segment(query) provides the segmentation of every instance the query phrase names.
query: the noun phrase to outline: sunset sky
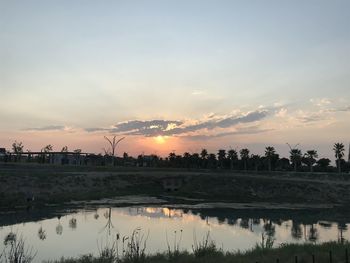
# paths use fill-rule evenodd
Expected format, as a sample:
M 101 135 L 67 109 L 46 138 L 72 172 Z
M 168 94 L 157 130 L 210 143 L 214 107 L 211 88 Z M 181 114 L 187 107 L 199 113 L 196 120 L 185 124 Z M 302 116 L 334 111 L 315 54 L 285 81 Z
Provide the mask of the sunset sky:
M 350 134 L 350 0 L 262 1 L 205 0 L 113 1 L 32 1 L 0 0 L 0 147 L 10 148 L 13 140 L 22 141 L 26 149 L 36 151 L 51 143 L 58 152 L 66 144 L 71 150 L 79 148 L 86 152 L 100 153 L 106 145 L 103 136 L 126 136 L 116 151 L 119 156 L 125 151 L 132 155 L 156 153 L 163 156 L 174 150 L 177 154 L 198 152 L 204 147 L 215 153 L 221 148 L 226 149 L 248 147 L 253 153 L 262 154 L 265 146 L 273 145 L 282 156 L 288 156 L 287 141 L 292 145 L 299 143 L 302 150 L 316 149 L 321 157 L 333 158 L 332 146 L 334 142 L 343 142 L 348 149 Z

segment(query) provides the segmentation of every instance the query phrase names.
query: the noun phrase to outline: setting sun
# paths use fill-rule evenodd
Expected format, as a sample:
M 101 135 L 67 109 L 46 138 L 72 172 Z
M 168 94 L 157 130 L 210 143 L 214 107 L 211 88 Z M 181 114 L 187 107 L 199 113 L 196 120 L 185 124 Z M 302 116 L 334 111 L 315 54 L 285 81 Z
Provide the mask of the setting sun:
M 166 141 L 167 136 L 162 136 L 160 135 L 154 138 L 156 142 L 156 143 L 160 144 L 164 144 Z

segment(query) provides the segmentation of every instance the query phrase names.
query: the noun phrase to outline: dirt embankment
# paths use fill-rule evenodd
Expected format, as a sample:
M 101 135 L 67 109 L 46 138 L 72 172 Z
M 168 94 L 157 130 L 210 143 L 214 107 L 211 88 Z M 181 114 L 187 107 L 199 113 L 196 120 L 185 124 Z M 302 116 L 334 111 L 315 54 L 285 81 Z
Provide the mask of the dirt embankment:
M 328 205 L 341 204 L 347 204 L 350 200 L 350 175 L 322 174 L 254 173 L 242 173 L 226 171 L 200 171 L 152 169 L 80 167 L 37 165 L 0 165 L 0 209 L 27 205 L 27 197 L 34 196 L 36 204 L 46 204 L 61 203 L 74 200 L 88 200 L 127 195 L 141 195 L 156 196 L 181 198 L 190 202 L 201 199 L 201 202 L 265 203 L 274 203 L 294 205 L 297 207 L 301 204 Z M 183 179 L 183 184 L 177 192 L 166 192 L 163 188 L 162 179 L 167 177 L 178 177 Z

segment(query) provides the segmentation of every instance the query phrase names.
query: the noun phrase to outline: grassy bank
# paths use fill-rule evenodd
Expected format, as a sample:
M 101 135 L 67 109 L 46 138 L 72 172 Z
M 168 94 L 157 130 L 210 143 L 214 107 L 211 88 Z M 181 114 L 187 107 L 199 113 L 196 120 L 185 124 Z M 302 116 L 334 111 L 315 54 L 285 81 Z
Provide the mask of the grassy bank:
M 35 196 L 34 205 L 53 204 L 60 204 L 64 202 L 75 200 L 88 200 L 127 195 L 169 196 L 199 199 L 206 201 L 245 203 L 254 202 L 288 203 L 293 204 L 347 204 L 350 200 L 350 179 L 348 174 L 307 174 L 273 172 L 269 173 L 239 172 L 225 170 L 221 171 L 174 169 L 161 169 L 106 167 L 61 166 L 28 164 L 0 164 L 0 209 L 27 206 L 27 194 Z M 169 193 L 163 190 L 162 179 L 168 177 L 181 177 L 185 181 L 179 191 Z
M 124 258 L 112 257 L 106 254 L 102 254 L 96 257 L 89 255 L 85 255 L 78 258 L 63 259 L 56 261 L 47 261 L 51 263 L 112 263 L 117 262 L 128 263 L 134 262 L 157 263 L 165 262 L 180 263 L 191 262 L 195 263 L 204 262 L 210 263 L 214 262 L 251 263 L 257 262 L 261 263 L 284 262 L 282 263 L 308 262 L 312 262 L 314 256 L 314 262 L 323 263 L 335 262 L 337 263 L 346 262 L 346 250 L 350 250 L 350 243 L 341 244 L 332 242 L 319 245 L 308 244 L 298 245 L 293 244 L 283 245 L 277 248 L 269 249 L 258 246 L 253 249 L 246 252 L 228 252 L 226 253 L 214 247 L 209 247 L 199 252 L 194 251 L 190 253 L 189 252 L 167 253 L 161 253 L 153 255 L 145 255 L 144 257 L 136 258 L 132 258 L 128 257 Z M 330 257 L 332 257 L 332 261 L 330 261 Z

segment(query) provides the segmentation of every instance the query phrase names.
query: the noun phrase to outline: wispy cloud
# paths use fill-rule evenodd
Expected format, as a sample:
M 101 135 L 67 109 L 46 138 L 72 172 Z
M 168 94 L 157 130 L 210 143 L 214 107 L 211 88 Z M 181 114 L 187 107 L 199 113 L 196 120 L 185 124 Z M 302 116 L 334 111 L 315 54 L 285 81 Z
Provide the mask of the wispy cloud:
M 62 131 L 66 129 L 66 127 L 61 125 L 49 125 L 47 126 L 31 128 L 26 128 L 22 130 L 26 131 Z
M 187 136 L 191 139 L 196 140 L 204 140 L 214 138 L 218 138 L 227 136 L 242 135 L 247 134 L 245 135 L 252 134 L 256 134 L 268 132 L 274 130 L 272 129 L 262 129 L 258 126 L 250 126 L 252 127 L 247 127 L 238 129 L 234 131 L 224 132 L 219 133 L 211 135 L 193 135 Z
M 133 120 L 116 124 L 110 128 L 87 128 L 86 131 L 90 132 L 107 131 L 113 133 L 127 135 L 137 135 L 149 137 L 152 136 L 186 136 L 190 133 L 202 131 L 208 131 L 216 129 L 224 130 L 235 126 L 241 124 L 253 123 L 261 120 L 268 116 L 269 112 L 268 110 L 260 109 L 258 110 L 238 115 L 236 114 L 222 117 L 218 116 L 201 121 L 192 121 L 190 124 L 183 121 L 165 120 L 151 120 L 147 121 Z M 225 136 L 223 132 L 221 136 Z

